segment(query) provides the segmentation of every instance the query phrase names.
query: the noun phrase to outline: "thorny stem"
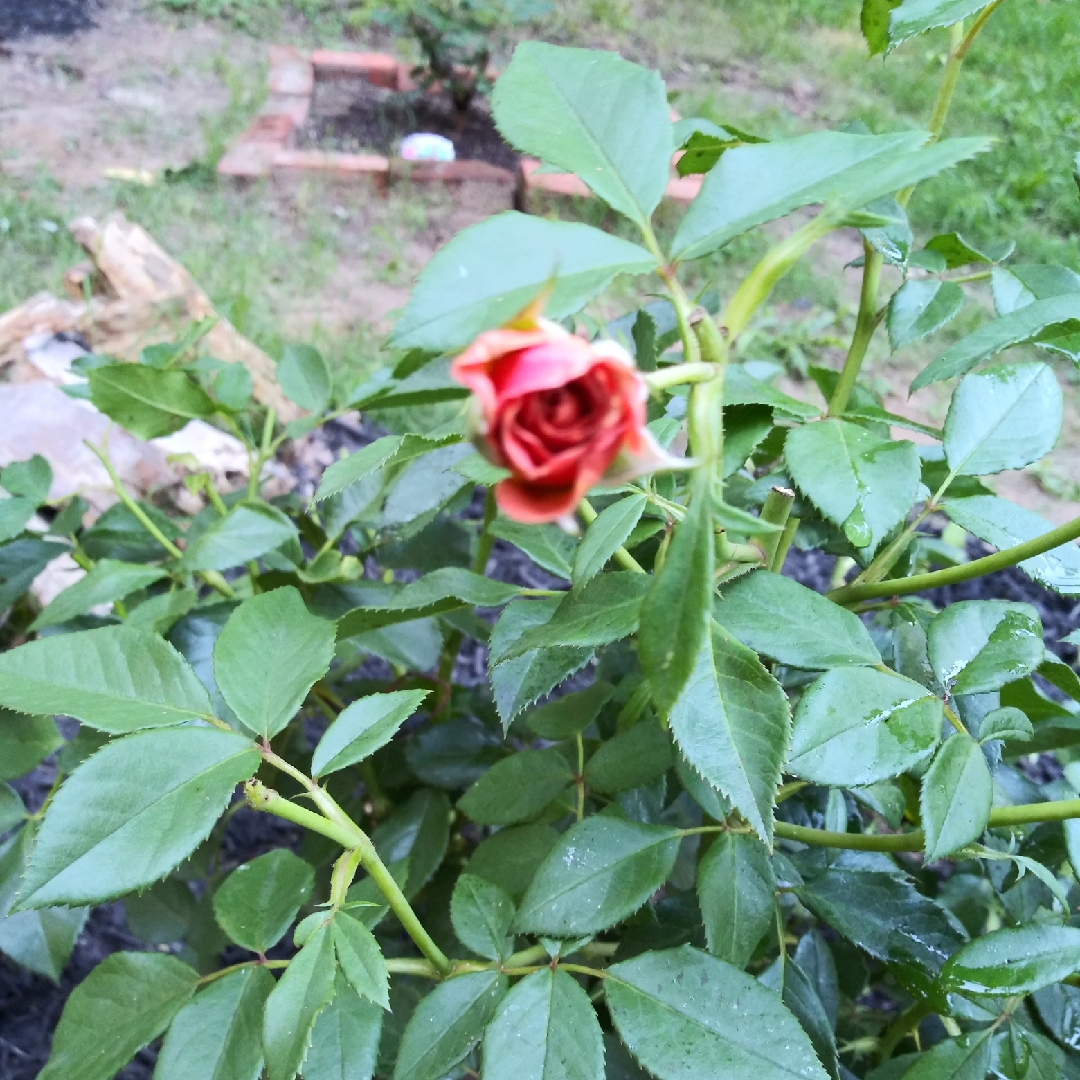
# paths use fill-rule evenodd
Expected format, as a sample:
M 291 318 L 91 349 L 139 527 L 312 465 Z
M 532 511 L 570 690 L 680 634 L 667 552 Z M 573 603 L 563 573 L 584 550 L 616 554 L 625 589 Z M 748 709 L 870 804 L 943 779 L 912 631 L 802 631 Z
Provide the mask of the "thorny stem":
M 1080 516 L 1033 539 L 976 560 L 932 572 L 894 580 L 858 583 L 842 587 L 827 594 L 830 599 L 843 606 L 874 598 L 899 596 L 967 581 L 1012 566 L 1080 538 Z
M 647 573 L 644 569 L 624 547 L 620 546 L 613 554 L 614 561 L 627 570 L 638 573 Z M 587 499 L 582 499 L 578 507 L 578 512 L 587 526 L 592 524 L 596 519 L 598 515 Z

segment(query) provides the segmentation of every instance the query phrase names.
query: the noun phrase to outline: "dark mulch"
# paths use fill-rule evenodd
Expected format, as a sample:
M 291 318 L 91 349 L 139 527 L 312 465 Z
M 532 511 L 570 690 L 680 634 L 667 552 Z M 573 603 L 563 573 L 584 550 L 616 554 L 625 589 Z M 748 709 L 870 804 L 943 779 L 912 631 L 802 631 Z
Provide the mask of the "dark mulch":
M 41 34 L 65 36 L 93 25 L 92 12 L 97 5 L 96 0 L 0 0 L 0 41 Z M 0 1077 L 7 1078 L 0 1063 Z
M 518 157 L 497 132 L 486 100 L 478 96 L 473 103 L 462 127 L 447 95 L 420 92 L 400 93 L 376 87 L 358 79 L 317 85 L 312 113 L 297 142 L 302 148 L 352 152 L 370 152 L 397 157 L 402 137 L 418 131 L 445 136 L 453 142 L 458 160 L 475 160 L 513 170 L 517 167 Z

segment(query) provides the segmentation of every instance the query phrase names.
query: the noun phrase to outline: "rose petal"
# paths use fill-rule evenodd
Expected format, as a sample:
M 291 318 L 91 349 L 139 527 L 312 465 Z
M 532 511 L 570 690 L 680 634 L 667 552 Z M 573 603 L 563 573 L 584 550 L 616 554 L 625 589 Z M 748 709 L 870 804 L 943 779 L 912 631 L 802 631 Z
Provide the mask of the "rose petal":
M 495 487 L 496 502 L 501 512 L 510 519 L 529 524 L 540 524 L 559 520 L 572 513 L 581 499 L 574 487 L 556 488 L 537 488 L 526 484 L 513 477 L 499 482 Z

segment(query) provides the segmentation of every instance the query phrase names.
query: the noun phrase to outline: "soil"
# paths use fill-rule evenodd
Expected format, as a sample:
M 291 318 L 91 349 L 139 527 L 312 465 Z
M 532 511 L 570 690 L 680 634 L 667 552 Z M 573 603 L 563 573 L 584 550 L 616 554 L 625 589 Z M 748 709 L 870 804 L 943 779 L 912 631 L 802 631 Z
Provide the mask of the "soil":
M 373 86 L 361 79 L 316 83 L 312 113 L 298 141 L 302 148 L 398 156 L 402 138 L 418 131 L 445 136 L 453 142 L 458 160 L 477 160 L 512 170 L 517 166 L 518 156 L 502 139 L 495 127 L 487 100 L 477 95 L 463 120 L 457 114 L 448 96 L 443 93 L 418 91 L 402 93 Z

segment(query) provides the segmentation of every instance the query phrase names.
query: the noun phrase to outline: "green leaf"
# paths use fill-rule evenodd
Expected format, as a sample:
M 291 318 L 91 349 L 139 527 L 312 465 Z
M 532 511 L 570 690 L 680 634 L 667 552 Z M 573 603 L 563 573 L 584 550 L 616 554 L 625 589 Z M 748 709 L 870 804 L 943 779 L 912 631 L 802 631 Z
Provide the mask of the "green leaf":
M 1037 611 L 1031 605 L 1001 601 L 962 601 L 950 605 L 933 619 L 928 630 L 928 650 L 929 658 L 939 682 L 954 695 L 988 693 L 1035 671 L 1045 656 L 1041 625 Z
M 906 440 L 893 441 L 880 438 L 863 427 L 837 419 L 829 419 L 790 430 L 785 443 L 785 459 L 793 480 L 825 517 L 841 528 L 854 546 L 872 553 L 891 530 L 905 518 L 919 494 L 921 471 L 916 445 Z
M 380 1007 L 359 997 L 338 972 L 333 1000 L 318 1016 L 312 1035 L 312 1044 L 303 1062 L 304 1080 L 371 1080 L 376 1064 L 384 1014 Z
M 812 419 L 821 415 L 820 409 L 780 391 L 769 384 L 752 376 L 742 364 L 730 364 L 726 372 L 724 390 L 724 406 L 757 404 L 768 406 L 778 410 L 783 414 L 802 419 Z
M 390 741 L 407 718 L 417 710 L 431 691 L 413 690 L 374 694 L 356 700 L 344 709 L 328 728 L 316 747 L 312 762 L 312 775 L 319 778 L 365 759 Z
M 177 567 L 185 574 L 208 570 L 225 570 L 259 558 L 297 536 L 296 528 L 283 513 L 270 506 L 257 504 L 249 505 L 241 504 L 233 507 L 225 517 L 216 520 L 190 543 Z
M 585 770 L 585 782 L 590 789 L 607 794 L 630 790 L 648 784 L 664 775 L 674 762 L 670 735 L 652 718 L 641 721 L 603 742 L 590 759 Z
M 966 498 L 948 499 L 941 504 L 950 519 L 981 540 L 1001 550 L 1037 538 L 1053 528 L 1051 524 L 1032 512 L 996 496 L 971 496 Z M 1065 595 L 1080 595 L 1080 551 L 1075 543 L 1066 543 L 1052 550 L 1019 563 L 1019 567 L 1036 581 Z
M 276 378 L 281 389 L 288 398 L 303 409 L 316 414 L 325 410 L 329 404 L 332 391 L 332 377 L 326 361 L 318 350 L 307 344 L 295 344 L 286 346 L 276 369 Z
M 532 973 L 514 987 L 503 1000 L 487 1031 L 484 1043 L 483 1080 L 605 1080 L 603 1036 L 588 995 L 570 975 L 562 971 L 546 969 Z
M 12 497 L 10 498 L 0 498 L 0 541 L 12 539 L 22 533 L 37 510 L 37 505 L 35 501 L 24 497 Z
M 47 499 L 53 480 L 53 471 L 47 459 L 38 453 L 26 460 L 12 462 L 0 471 L 0 486 L 11 495 L 24 497 L 39 505 Z
M 421 348 L 442 352 L 465 346 L 480 332 L 500 326 L 518 314 L 546 288 L 553 286 L 545 311 L 550 318 L 562 318 L 579 310 L 621 273 L 642 274 L 655 270 L 657 260 L 643 248 L 583 224 L 549 220 L 508 211 L 462 230 L 426 264 L 390 339 L 395 348 Z
M 483 878 L 466 872 L 459 876 L 451 898 L 450 912 L 455 934 L 461 942 L 474 952 L 493 961 L 503 960 L 511 953 L 512 943 L 508 937 L 515 915 L 515 905 L 510 895 L 498 885 Z
M 602 511 L 588 528 L 574 556 L 572 579 L 575 587 L 580 588 L 600 572 L 618 548 L 623 545 L 639 521 L 648 501 L 645 495 L 631 495 L 616 502 Z
M 171 1024 L 159 1054 L 155 1074 L 156 1080 L 191 1080 L 194 1076 L 204 1080 L 257 1080 L 262 1071 L 263 1055 L 260 1033 L 264 1004 L 276 983 L 267 968 L 251 967 L 235 971 L 211 983 L 181 1010 Z
M 549 824 L 534 823 L 500 829 L 479 844 L 466 865 L 465 871 L 500 886 L 517 902 L 523 896 L 536 871 L 560 837 Z
M 301 1066 L 311 1041 L 312 1029 L 320 1013 L 333 999 L 335 987 L 335 968 L 332 936 L 329 924 L 322 924 L 292 959 L 276 986 L 267 999 L 263 1021 L 263 1042 L 268 1080 L 293 1080 Z
M 206 838 L 239 783 L 251 777 L 262 759 L 248 739 L 219 729 L 192 727 L 143 732 L 108 744 L 76 769 L 56 794 L 47 811 L 20 891 L 20 908 L 100 902 L 149 885 L 180 863 Z
M 118 952 L 107 957 L 71 992 L 54 1035 L 50 1059 L 39 1075 L 42 1080 L 110 1080 L 137 1052 L 161 1034 L 195 992 L 198 976 L 193 969 L 171 956 L 155 953 Z
M 519 713 L 583 667 L 592 655 L 590 648 L 559 646 L 532 650 L 512 660 L 502 662 L 505 652 L 514 645 L 522 633 L 547 623 L 561 602 L 559 598 L 537 600 L 515 600 L 508 605 L 494 627 L 489 644 L 489 675 L 497 709 L 505 730 Z
M 233 712 L 250 731 L 268 740 L 284 729 L 303 704 L 312 686 L 327 672 L 334 655 L 336 624 L 309 614 L 299 591 L 289 585 L 246 599 L 235 609 L 218 637 L 214 649 L 214 672 L 218 689 Z
M 479 1041 L 506 992 L 508 979 L 496 971 L 471 972 L 452 978 L 440 984 L 418 1004 L 404 1030 L 393 1075 L 394 1080 L 441 1080 Z
M 902 1080 L 983 1080 L 991 1066 L 993 1044 L 989 1028 L 953 1040 L 947 1039 L 933 1047 L 902 1072 Z
M 800 901 L 819 918 L 875 958 L 889 963 L 897 973 L 926 987 L 945 961 L 967 938 L 962 926 L 937 902 L 920 894 L 905 878 L 894 873 L 833 868 L 797 887 L 795 891 Z
M 347 613 L 339 621 L 338 637 L 343 640 L 365 631 L 446 612 L 467 606 L 491 607 L 502 606 L 518 595 L 518 588 L 482 576 L 460 567 L 445 567 L 434 571 L 405 586 L 379 606 L 363 607 Z
M 652 581 L 649 575 L 627 572 L 603 574 L 577 591 L 568 593 L 559 603 L 549 620 L 524 632 L 492 663 L 501 664 L 534 650 L 559 646 L 594 647 L 607 644 L 629 636 L 637 629 L 639 610 Z
M 411 897 L 429 880 L 441 863 L 448 847 L 450 808 L 445 792 L 422 789 L 414 794 L 388 818 L 372 831 L 372 839 L 381 858 L 389 865 L 408 858 L 408 877 L 403 889 Z
M 796 959 L 788 958 L 782 963 L 778 959 L 759 976 L 759 982 L 780 995 L 782 1002 L 792 1013 L 808 1035 L 819 1060 L 835 1080 L 838 1076 L 837 1048 L 833 1030 L 834 1024 L 829 1017 L 815 987 Z
M 993 802 L 993 782 L 981 746 L 967 735 L 955 734 L 945 740 L 922 780 L 920 808 L 925 835 L 926 858 L 929 862 L 953 853 L 978 839 L 986 828 Z
M 753 652 L 733 639 L 714 621 L 709 635 L 701 646 L 693 671 L 669 716 L 672 733 L 691 766 L 733 803 L 763 840 L 772 844 L 774 798 L 790 737 L 790 713 L 786 694 Z
M 680 841 L 678 830 L 667 826 L 648 825 L 612 817 L 596 816 L 583 819 L 565 832 L 539 868 L 519 908 L 516 926 L 520 932 L 567 938 L 599 932 L 623 920 L 637 910 L 664 884 L 673 869 Z
M 128 627 L 165 635 L 171 630 L 175 623 L 195 607 L 199 599 L 197 591 L 193 589 L 175 589 L 147 599 L 131 610 L 125 623 Z
M 312 501 L 319 503 L 376 474 L 379 470 L 402 465 L 433 450 L 460 442 L 460 437 L 456 435 L 434 437 L 412 434 L 402 435 L 388 435 L 378 439 L 330 465 L 324 472 Z
M 542 738 L 557 741 L 571 737 L 583 731 L 596 719 L 604 705 L 610 700 L 615 688 L 609 683 L 599 681 L 584 690 L 564 695 L 529 713 L 526 722 L 530 729 Z
M 903 0 L 863 0 L 861 9 L 860 24 L 863 35 L 869 47 L 870 56 L 880 55 L 889 49 L 888 29 L 890 13 Z
M 1046 364 L 999 365 L 964 377 L 954 393 L 946 420 L 944 444 L 946 459 L 951 470 L 962 475 L 984 475 L 1022 467 L 1036 461 L 1050 451 L 1057 441 L 1063 419 L 1063 395 L 1052 369 Z
M 120 626 L 47 637 L 0 654 L 0 703 L 19 711 L 70 715 L 102 731 L 121 733 L 143 728 L 176 724 L 212 714 L 206 690 L 177 651 L 157 635 Z
M 121 363 L 91 369 L 88 374 L 91 401 L 96 408 L 140 439 L 151 439 L 172 434 L 185 426 L 190 419 L 211 417 L 217 409 L 215 403 L 185 372 L 176 370 L 164 371 L 140 364 Z
M 649 684 L 653 700 L 662 714 L 669 714 L 695 669 L 697 658 L 709 636 L 712 606 L 715 538 L 712 508 L 712 477 L 708 468 L 702 468 L 695 478 L 685 518 L 677 524 L 662 567 L 653 577 L 650 587 L 641 604 L 637 648 L 642 670 Z
M 900 675 L 876 669 L 845 668 L 826 672 L 803 694 L 795 711 L 790 757 L 786 767 L 796 775 L 816 783 L 845 787 L 871 784 L 904 773 L 929 757 L 941 736 L 942 702 L 923 686 Z
M 301 908 L 310 898 L 314 884 L 314 871 L 310 865 L 287 849 L 281 848 L 267 853 L 239 866 L 229 874 L 213 896 L 214 915 L 219 925 L 234 942 L 255 953 L 264 953 L 282 939 Z
M 819 1063 L 809 1039 L 777 995 L 734 966 L 691 947 L 647 953 L 609 968 L 609 977 L 605 982 L 606 1000 L 617 1031 L 638 1060 L 660 1080 L 702 1080 L 722 1076 L 753 1077 L 757 1080 L 824 1080 L 827 1076 Z
M 52 717 L 23 714 L 0 708 L 0 782 L 23 776 L 65 743 Z
M 935 332 L 953 319 L 963 306 L 966 294 L 956 283 L 934 279 L 909 279 L 891 297 L 888 308 L 887 325 L 891 348 L 895 351 Z
M 25 819 L 27 812 L 20 795 L 10 785 L 0 783 L 0 835 L 6 833 Z
M 390 1006 L 389 997 L 389 979 L 386 964 L 379 946 L 370 930 L 346 911 L 339 911 L 333 917 L 331 925 L 335 951 L 339 967 L 353 990 L 359 995 L 389 1011 Z
M 29 589 L 34 579 L 52 560 L 69 551 L 68 545 L 27 538 L 0 546 L 0 609 L 8 608 Z
M 1006 707 L 993 710 L 985 715 L 980 722 L 978 733 L 980 744 L 993 740 L 1008 741 L 1030 741 L 1034 734 L 1034 730 L 1030 720 L 1020 709 L 1013 707 Z
M 495 519 L 489 527 L 489 532 L 493 535 L 515 545 L 523 551 L 539 566 L 558 577 L 569 580 L 572 572 L 571 565 L 575 559 L 576 541 L 555 524 L 535 525 L 521 523 L 500 517 Z
M 930 29 L 950 26 L 989 7 L 990 0 L 906 0 L 892 12 L 889 22 L 889 47 L 895 47 L 907 39 Z
M 697 873 L 697 891 L 709 952 L 743 970 L 774 919 L 776 882 L 772 862 L 766 849 L 755 837 L 725 831 L 716 838 L 699 862 Z
M 1065 266 L 1038 264 L 1019 264 L 1006 268 L 998 266 L 991 271 L 991 284 L 995 307 L 999 315 L 1006 315 L 1036 301 L 1080 292 L 1080 275 Z
M 1080 295 L 1073 293 L 1038 300 L 991 321 L 949 348 L 922 371 L 911 384 L 911 394 L 930 384 L 965 373 L 980 362 L 1010 347 L 1035 341 L 1043 334 L 1056 328 L 1080 320 Z
M 89 911 L 87 907 L 71 908 L 60 906 L 34 911 L 17 912 L 0 919 L 0 951 L 22 966 L 59 984 L 67 962 L 86 922 Z
M 536 815 L 572 783 L 574 774 L 565 758 L 556 748 L 544 750 L 527 750 L 516 753 L 497 763 L 480 777 L 459 800 L 458 809 L 478 824 L 489 825 L 514 823 Z
M 996 930 L 979 937 L 952 955 L 941 971 L 941 984 L 945 989 L 965 993 L 997 995 L 1027 994 L 1062 980 L 1080 969 L 1080 928 L 1042 924 Z
M 866 135 L 824 131 L 784 140 L 729 149 L 705 178 L 700 192 L 679 225 L 673 244 L 673 256 L 678 260 L 694 259 L 715 250 L 749 229 L 786 215 L 803 206 L 822 202 L 837 217 L 926 178 L 988 148 L 988 139 L 954 139 L 926 146 L 927 133 L 915 131 L 888 135 Z
M 813 670 L 848 665 L 880 665 L 881 657 L 865 626 L 857 616 L 791 579 L 768 571 L 760 570 L 724 586 L 722 599 L 714 605 L 714 617 L 718 623 L 745 645 L 786 665 Z
M 665 89 L 659 74 L 629 62 L 612 52 L 567 48 L 534 41 L 521 42 L 493 90 L 493 114 L 500 133 L 514 148 L 580 176 L 596 195 L 637 224 L 645 226 L 664 195 L 674 144 Z
M 186 938 L 191 929 L 198 905 L 187 884 L 176 877 L 170 876 L 156 883 L 146 891 L 124 897 L 125 915 L 128 929 L 147 944 L 161 944 L 168 945 Z
M 956 231 L 935 236 L 925 244 L 926 250 L 936 252 L 944 258 L 946 270 L 950 270 L 977 263 L 983 264 L 1000 262 L 1008 257 L 1015 248 L 1015 242 L 1009 241 L 1003 243 L 978 246 L 968 241 Z

